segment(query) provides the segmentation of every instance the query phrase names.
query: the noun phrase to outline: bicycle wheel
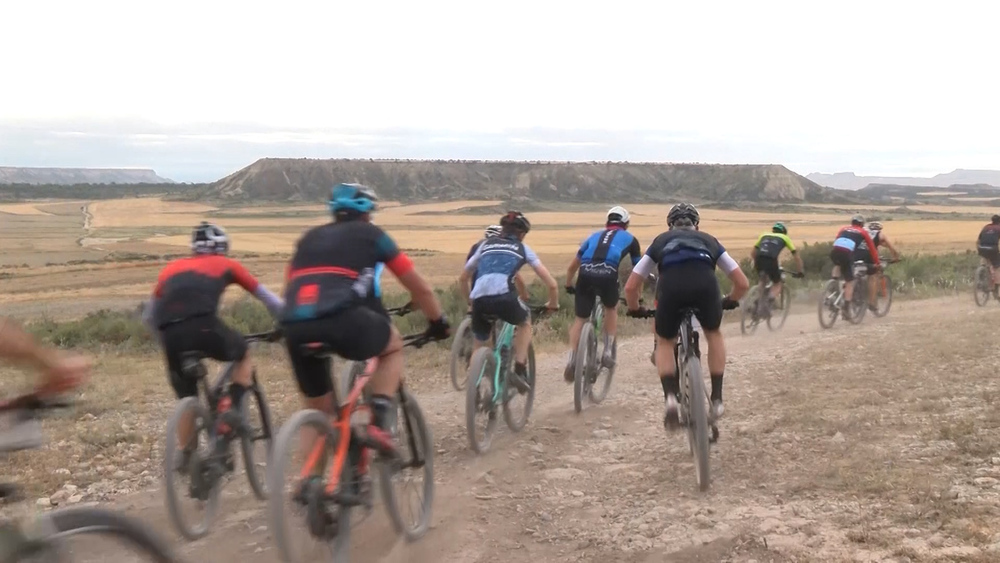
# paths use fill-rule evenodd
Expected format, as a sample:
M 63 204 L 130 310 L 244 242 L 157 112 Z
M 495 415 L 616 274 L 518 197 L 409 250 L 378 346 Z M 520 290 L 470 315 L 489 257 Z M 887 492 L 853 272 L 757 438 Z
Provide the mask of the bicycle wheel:
M 187 397 L 179 402 L 168 422 L 166 436 L 166 446 L 163 464 L 167 505 L 171 520 L 182 536 L 189 540 L 195 540 L 205 536 L 217 516 L 221 489 L 221 477 L 217 478 L 204 499 L 196 499 L 196 507 L 203 510 L 203 516 L 194 522 L 189 522 L 183 513 L 181 495 L 186 495 L 192 489 L 203 489 L 205 479 L 210 479 L 211 466 L 203 460 L 211 459 L 213 445 L 208 428 L 210 421 L 206 407 L 195 397 Z M 177 482 L 178 473 L 177 467 L 181 453 L 178 447 L 178 426 L 180 421 L 186 414 L 194 418 L 194 440 L 195 448 L 184 471 L 193 481 L 186 492 Z M 199 447 L 201 435 L 205 437 L 204 447 Z
M 887 275 L 883 274 L 880 281 L 880 285 L 876 293 L 876 297 L 878 305 L 876 309 L 873 313 L 876 317 L 884 317 L 889 311 L 892 305 L 893 291 L 893 286 L 891 278 Z
M 611 342 L 611 357 L 614 362 L 614 366 L 610 368 L 602 367 L 597 368 L 595 377 L 589 388 L 589 399 L 595 404 L 601 403 L 607 395 L 617 366 L 617 338 Z M 595 358 L 596 356 L 596 348 L 595 350 Z
M 868 299 L 868 280 L 866 276 L 855 281 L 854 288 L 850 305 L 851 311 L 851 316 L 849 320 L 851 324 L 857 325 L 862 322 L 867 311 Z
M 494 376 L 496 369 L 496 359 L 493 350 L 487 347 L 482 347 L 473 354 L 468 373 L 466 413 L 467 430 L 470 446 L 478 454 L 485 453 L 489 449 L 496 426 L 497 421 L 495 404 L 493 400 L 495 392 L 494 383 Z M 476 422 L 477 414 L 485 414 L 486 419 L 481 438 L 477 435 L 477 426 Z
M 836 302 L 840 295 L 840 290 L 838 281 L 834 279 L 829 279 L 825 285 L 819 300 L 818 313 L 821 328 L 828 329 L 832 327 L 840 314 L 840 309 L 836 306 Z
M 450 367 L 450 373 L 453 386 L 456 390 L 460 391 L 464 389 L 467 381 L 467 372 L 471 357 L 474 344 L 474 340 L 471 328 L 471 318 L 467 316 L 458 326 L 454 334 L 455 334 L 451 348 Z
M 583 403 L 589 393 L 589 381 L 590 373 L 594 368 L 597 361 L 594 356 L 595 340 L 593 324 L 586 322 L 583 327 L 576 352 L 574 379 L 574 408 L 576 413 L 580 413 L 583 407 Z
M 535 357 L 533 345 L 529 344 L 528 352 L 527 373 L 526 378 L 530 389 L 526 394 L 522 395 L 508 385 L 506 396 L 503 401 L 502 409 L 505 421 L 509 429 L 513 432 L 518 432 L 526 426 L 532 409 L 536 386 Z M 520 415 L 516 414 L 516 409 L 511 405 L 518 403 L 523 396 L 524 403 Z
M 267 500 L 266 475 L 266 468 L 270 458 L 272 442 L 272 423 L 271 414 L 261 386 L 255 374 L 252 387 L 243 396 L 241 400 L 240 411 L 244 417 L 247 428 L 240 440 L 246 474 L 247 478 L 256 497 L 260 500 Z M 262 447 L 257 452 L 263 454 L 264 460 L 259 466 L 255 459 L 255 449 L 259 443 Z M 251 401 L 256 404 L 256 416 L 251 415 Z
M 991 283 L 989 269 L 985 266 L 981 265 L 976 268 L 975 279 L 974 298 L 977 305 L 984 306 L 989 302 L 991 291 Z
M 31 525 L 51 533 L 51 536 L 17 546 L 4 561 L 43 561 L 48 562 L 74 560 L 63 543 L 67 538 L 85 535 L 89 536 L 100 535 L 108 536 L 127 544 L 142 555 L 144 561 L 154 561 L 158 563 L 175 563 L 180 560 L 175 554 L 167 541 L 141 521 L 115 511 L 96 507 L 76 507 L 56 510 L 41 516 Z M 102 559 L 107 559 L 107 554 L 102 554 Z
M 322 509 L 329 507 L 308 506 L 317 502 L 327 481 L 327 462 L 333 458 L 338 439 L 328 415 L 318 410 L 309 409 L 296 412 L 280 429 L 274 441 L 272 456 L 267 473 L 267 488 L 270 493 L 267 504 L 268 528 L 277 546 L 278 555 L 283 563 L 300 563 L 305 561 L 322 560 L 343 563 L 348 562 L 351 525 L 351 510 L 341 505 L 333 505 L 335 515 Z M 299 463 L 310 444 L 300 444 L 299 440 L 306 428 L 325 441 L 324 456 L 315 466 L 305 480 L 301 480 Z M 349 483 L 353 474 L 352 466 L 345 461 L 341 482 Z M 298 522 L 290 515 L 286 501 L 297 512 Z M 295 476 L 291 487 L 286 486 L 286 475 Z M 328 518 L 318 523 L 316 515 L 321 512 Z M 289 466 L 289 456 L 298 457 L 295 465 Z
M 702 377 L 700 362 L 697 357 L 693 355 L 687 359 L 685 368 L 687 393 L 688 413 L 689 418 L 687 422 L 689 444 L 694 456 L 696 480 L 700 491 L 707 491 L 710 485 L 709 444 L 709 432 L 707 402 L 707 398 Z
M 760 289 L 760 285 L 754 285 L 749 291 L 741 307 L 741 321 L 740 326 L 742 335 L 751 334 L 755 332 L 760 320 L 758 316 Z
M 779 301 L 781 306 L 781 314 L 776 320 L 773 309 L 767 320 L 768 328 L 773 331 L 781 329 L 785 323 L 790 311 L 790 291 L 789 291 L 786 283 L 783 283 L 779 297 Z
M 379 471 L 379 477 L 382 495 L 386 509 L 396 531 L 404 536 L 407 541 L 414 541 L 420 538 L 427 532 L 430 523 L 434 492 L 433 458 L 434 452 L 432 435 L 418 403 L 405 387 L 401 387 L 396 433 L 400 454 L 403 459 L 391 464 L 382 464 Z M 414 476 L 403 474 L 407 469 L 412 469 L 421 474 L 422 481 L 417 514 L 408 511 L 411 519 L 405 519 L 400 506 L 400 497 L 394 487 L 394 483 L 410 484 Z M 406 433 L 405 441 L 400 434 L 399 430 L 405 428 Z M 407 508 L 413 508 L 412 503 L 406 502 Z M 403 424 L 399 424 L 401 412 Z

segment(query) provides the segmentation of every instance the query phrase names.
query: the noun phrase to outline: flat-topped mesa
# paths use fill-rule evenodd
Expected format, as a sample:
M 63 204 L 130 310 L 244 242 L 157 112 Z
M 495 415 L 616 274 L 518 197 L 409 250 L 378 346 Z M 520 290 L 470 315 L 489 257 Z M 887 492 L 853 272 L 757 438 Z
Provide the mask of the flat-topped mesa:
M 779 165 L 666 164 L 662 163 L 403 160 L 298 159 L 264 158 L 212 184 L 213 197 L 269 201 L 316 200 L 327 197 L 330 186 L 340 181 L 365 183 L 375 187 L 383 199 L 400 201 L 525 198 L 538 201 L 623 202 L 670 202 L 685 198 L 701 201 L 827 202 L 841 200 L 843 195 L 815 183 Z
M 173 181 L 159 176 L 151 169 L 103 168 L 59 168 L 37 167 L 6 167 L 0 166 L 0 184 L 61 185 L 88 184 L 146 184 L 173 183 Z

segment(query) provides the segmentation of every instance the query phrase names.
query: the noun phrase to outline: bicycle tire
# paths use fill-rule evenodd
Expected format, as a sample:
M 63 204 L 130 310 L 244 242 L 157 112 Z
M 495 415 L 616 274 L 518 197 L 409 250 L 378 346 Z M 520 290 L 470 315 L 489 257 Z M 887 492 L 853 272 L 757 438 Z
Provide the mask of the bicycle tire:
M 989 269 L 985 265 L 981 265 L 976 268 L 974 291 L 974 298 L 977 305 L 982 307 L 988 303 L 990 298 L 991 289 Z M 979 298 L 982 294 L 982 300 Z
M 782 309 L 781 310 L 780 322 L 774 323 L 772 322 L 775 318 L 773 314 L 774 312 L 772 308 L 771 314 L 767 320 L 768 329 L 774 331 L 780 330 L 784 326 L 790 311 L 790 306 L 791 296 L 786 283 L 783 283 L 779 297 Z
M 186 540 L 193 541 L 206 535 L 217 517 L 221 491 L 221 479 L 211 491 L 206 504 L 205 516 L 200 524 L 190 526 L 181 513 L 179 494 L 183 492 L 179 490 L 175 479 L 176 471 L 174 470 L 179 452 L 177 445 L 177 427 L 182 416 L 188 410 L 194 411 L 195 440 L 200 432 L 206 429 L 198 423 L 199 418 L 207 424 L 211 423 L 207 409 L 196 397 L 187 397 L 179 402 L 168 422 L 166 436 L 166 446 L 163 465 L 168 512 L 175 527 Z
M 853 289 L 852 300 L 849 306 L 851 309 L 851 317 L 847 320 L 854 325 L 859 325 L 863 320 L 868 309 L 868 278 L 866 276 L 856 280 Z
M 277 553 L 283 563 L 301 563 L 305 560 L 293 551 L 295 541 L 290 538 L 289 528 L 302 526 L 302 523 L 291 523 L 284 510 L 285 480 L 289 455 L 298 444 L 297 440 L 303 427 L 310 426 L 326 434 L 328 452 L 338 443 L 338 436 L 331 425 L 328 415 L 316 409 L 305 409 L 294 413 L 281 427 L 274 441 L 272 459 L 267 472 L 267 487 L 269 491 L 281 493 L 270 494 L 267 503 L 267 513 L 268 529 L 277 547 Z M 337 536 L 331 541 L 325 540 L 332 553 L 332 561 L 339 563 L 347 563 L 349 554 L 351 524 L 351 509 L 342 506 L 339 511 L 339 524 Z M 342 482 L 349 482 L 352 470 L 350 464 L 345 462 Z
M 399 389 L 400 401 L 400 409 L 403 413 L 408 435 L 415 437 L 417 448 L 423 452 L 424 462 L 423 500 L 421 504 L 421 514 L 415 526 L 408 527 L 401 513 L 398 499 L 392 481 L 395 472 L 385 464 L 380 467 L 379 476 L 383 503 L 397 533 L 402 534 L 407 541 L 412 542 L 424 536 L 429 528 L 431 519 L 434 495 L 434 484 L 433 461 L 434 454 L 433 437 L 419 404 L 404 386 Z
M 527 363 L 527 382 L 529 386 L 529 391 L 523 395 L 524 401 L 523 417 L 520 419 L 515 418 L 510 407 L 511 402 L 518 397 L 523 396 L 515 392 L 511 399 L 503 401 L 502 408 L 505 421 L 509 429 L 513 432 L 519 432 L 526 426 L 531 414 L 535 394 L 536 380 L 536 375 L 535 371 L 536 367 L 533 344 L 529 344 Z
M 266 466 L 271 458 L 272 444 L 271 440 L 272 424 L 271 414 L 263 390 L 254 374 L 254 382 L 251 388 L 243 394 L 240 408 L 245 417 L 249 411 L 247 407 L 251 394 L 256 401 L 261 418 L 261 435 L 259 439 L 255 437 L 256 431 L 249 428 L 241 437 L 240 442 L 247 479 L 257 499 L 262 501 L 267 499 L 268 493 L 266 486 Z M 254 443 L 261 440 L 265 441 L 265 466 L 264 475 L 261 475 L 254 459 Z M 251 426 L 249 420 L 245 420 L 247 427 Z
M 880 318 L 886 316 L 891 308 L 894 290 L 891 278 L 887 275 L 883 274 L 881 279 L 882 287 L 876 292 L 876 299 L 879 305 L 873 313 L 876 317 Z M 886 294 L 884 311 L 881 305 L 882 301 L 881 297 L 884 290 Z
M 484 429 L 483 441 L 479 441 L 476 435 L 476 417 L 478 411 L 479 388 L 485 381 L 489 388 L 488 400 L 492 401 L 494 390 L 493 376 L 496 368 L 496 359 L 492 350 L 488 347 L 483 347 L 473 353 L 468 373 L 468 382 L 466 388 L 466 414 L 467 432 L 471 449 L 478 454 L 482 454 L 489 450 L 497 422 L 494 410 L 487 414 L 488 421 Z
M 840 296 L 839 282 L 833 278 L 827 281 L 821 294 L 818 306 L 818 315 L 820 324 L 823 329 L 829 329 L 834 325 L 840 313 L 839 309 L 831 305 L 830 299 L 836 300 L 836 296 Z M 829 315 L 829 322 L 824 321 L 828 313 Z
M 42 529 L 48 528 L 54 531 L 53 537 L 44 539 L 39 543 L 34 542 L 11 554 L 11 558 L 5 560 L 11 563 L 34 560 L 41 555 L 50 555 L 54 552 L 59 553 L 62 549 L 61 542 L 64 538 L 83 535 L 108 535 L 129 544 L 157 563 L 176 563 L 180 561 L 167 541 L 142 521 L 119 512 L 99 507 L 73 507 L 56 510 L 38 517 Z M 45 561 L 52 561 L 46 557 Z
M 458 326 L 455 332 L 451 348 L 450 367 L 450 372 L 452 384 L 455 390 L 460 391 L 464 389 L 468 379 L 467 372 L 471 359 L 471 351 L 474 345 L 471 327 L 471 317 L 466 317 Z M 471 350 L 466 360 L 464 350 Z
M 761 293 L 759 285 L 754 285 L 749 291 L 741 307 L 741 323 L 740 321 L 741 335 L 754 334 L 759 324 L 759 319 L 754 320 L 752 315 L 756 315 L 758 311 L 758 300 Z
M 592 368 L 590 364 L 592 364 L 596 361 L 592 352 L 591 340 L 595 338 L 593 325 L 588 322 L 583 325 L 576 352 L 576 360 L 574 374 L 574 409 L 576 413 L 580 413 L 583 408 L 583 404 L 587 397 L 589 391 L 587 379 Z
M 589 398 L 592 403 L 599 404 L 605 399 L 609 391 L 617 366 L 617 338 L 611 341 L 611 356 L 614 362 L 614 367 L 610 368 L 599 368 L 597 374 L 597 379 L 589 386 Z M 602 373 L 606 374 L 602 383 L 598 385 Z M 595 390 L 600 389 L 600 391 Z
M 686 359 L 685 373 L 688 390 L 688 438 L 694 458 L 696 482 L 701 492 L 707 491 L 710 485 L 709 430 L 705 388 L 701 372 L 700 362 L 696 356 L 692 355 Z

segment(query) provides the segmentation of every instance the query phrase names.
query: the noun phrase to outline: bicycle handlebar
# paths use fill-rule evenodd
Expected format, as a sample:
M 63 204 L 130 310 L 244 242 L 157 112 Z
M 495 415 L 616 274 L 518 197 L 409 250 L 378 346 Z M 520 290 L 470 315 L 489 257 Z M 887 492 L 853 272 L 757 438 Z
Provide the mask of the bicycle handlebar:
M 276 328 L 268 331 L 244 335 L 245 341 L 249 343 L 254 342 L 278 342 L 283 336 L 283 330 L 280 328 Z
M 42 397 L 36 392 L 31 392 L 6 400 L 0 402 L 0 412 L 7 412 L 21 410 L 34 412 L 62 408 L 68 408 L 74 404 L 74 401 L 59 399 L 52 397 Z
M 438 340 L 422 332 L 416 334 L 408 335 L 401 337 L 404 343 L 404 347 L 412 347 L 418 349 L 431 342 Z
M 411 301 L 399 307 L 387 309 L 386 312 L 390 315 L 398 316 L 402 317 L 416 310 L 415 304 Z

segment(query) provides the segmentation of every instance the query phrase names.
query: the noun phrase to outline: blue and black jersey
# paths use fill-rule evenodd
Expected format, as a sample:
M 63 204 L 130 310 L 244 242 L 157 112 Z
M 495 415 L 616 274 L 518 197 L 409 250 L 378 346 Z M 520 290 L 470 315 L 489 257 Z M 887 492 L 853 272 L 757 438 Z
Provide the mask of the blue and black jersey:
M 587 238 L 581 246 L 577 254 L 581 264 L 580 269 L 581 273 L 618 276 L 619 265 L 626 253 L 630 256 L 633 267 L 642 257 L 642 252 L 639 242 L 631 233 L 617 226 L 613 226 L 594 233 Z

